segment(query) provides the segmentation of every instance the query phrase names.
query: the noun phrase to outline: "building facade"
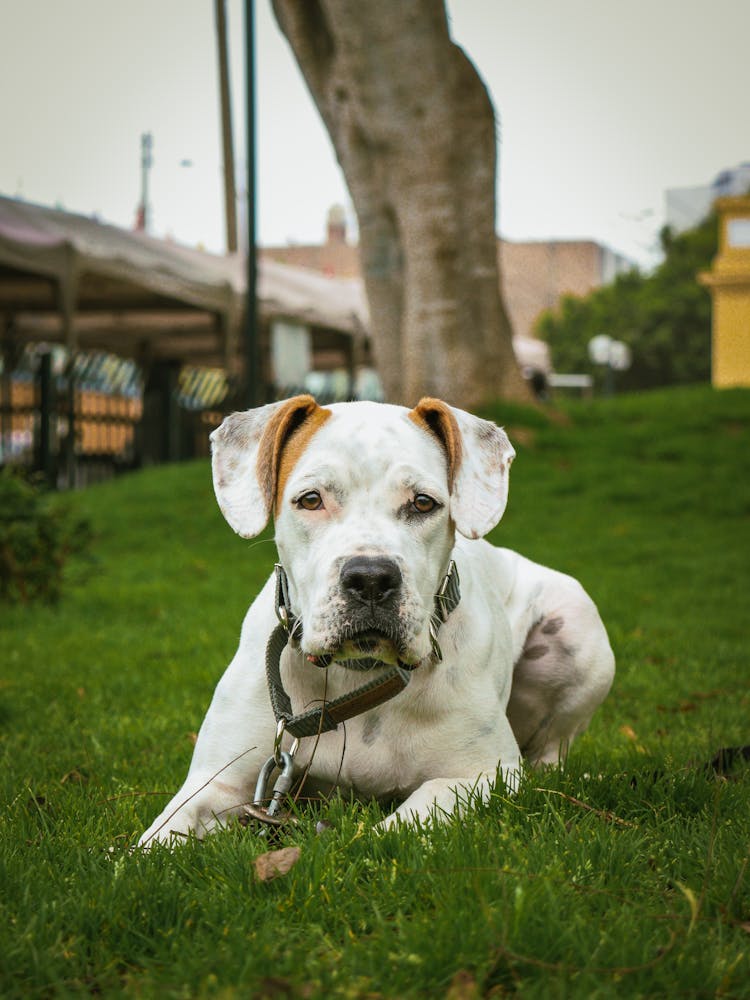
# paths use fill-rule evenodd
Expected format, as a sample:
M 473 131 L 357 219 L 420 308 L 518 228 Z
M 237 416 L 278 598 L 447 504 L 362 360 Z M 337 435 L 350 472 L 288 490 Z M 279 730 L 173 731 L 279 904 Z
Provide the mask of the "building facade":
M 593 290 L 612 281 L 618 274 L 633 268 L 632 262 L 592 240 L 518 241 L 498 239 L 498 252 L 502 291 L 514 334 L 521 337 L 534 337 L 536 321 L 543 311 L 555 308 L 563 295 L 585 296 Z M 332 277 L 348 278 L 361 276 L 359 248 L 348 241 L 343 209 L 335 205 L 328 214 L 326 241 L 317 245 L 294 245 L 260 248 L 260 257 L 299 267 L 309 268 Z

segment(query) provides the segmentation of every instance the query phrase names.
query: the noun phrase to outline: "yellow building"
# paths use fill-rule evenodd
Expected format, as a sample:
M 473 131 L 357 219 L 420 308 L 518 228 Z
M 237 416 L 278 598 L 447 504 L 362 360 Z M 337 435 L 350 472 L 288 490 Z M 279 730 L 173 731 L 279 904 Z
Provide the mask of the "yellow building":
M 738 386 L 750 387 L 750 197 L 719 198 L 715 204 L 719 215 L 719 251 L 713 263 L 711 271 L 700 275 L 699 280 L 710 289 L 712 300 L 712 383 L 715 388 Z

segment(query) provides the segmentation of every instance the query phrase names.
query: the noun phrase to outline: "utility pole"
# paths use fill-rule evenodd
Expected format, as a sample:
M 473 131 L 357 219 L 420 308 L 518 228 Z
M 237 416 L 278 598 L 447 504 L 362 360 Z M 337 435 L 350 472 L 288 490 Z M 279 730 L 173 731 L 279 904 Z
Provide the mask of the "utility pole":
M 148 232 L 150 225 L 150 209 L 148 197 L 148 189 L 149 173 L 153 164 L 153 136 L 151 132 L 141 133 L 141 197 L 137 212 L 135 230 Z
M 238 248 L 235 175 L 231 105 L 228 62 L 228 47 L 225 0 L 215 0 L 215 13 L 218 53 L 223 154 L 226 237 L 226 248 L 229 253 L 236 253 Z

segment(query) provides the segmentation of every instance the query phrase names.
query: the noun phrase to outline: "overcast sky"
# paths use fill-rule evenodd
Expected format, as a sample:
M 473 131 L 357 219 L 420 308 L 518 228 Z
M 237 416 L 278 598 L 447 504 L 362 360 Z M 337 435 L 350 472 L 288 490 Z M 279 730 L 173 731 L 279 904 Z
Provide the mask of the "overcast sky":
M 448 3 L 454 39 L 466 49 L 490 89 L 501 124 L 499 228 L 510 239 L 591 237 L 646 264 L 652 261 L 667 188 L 710 183 L 720 170 L 750 159 L 750 0 L 463 0 Z M 224 237 L 219 116 L 213 0 L 0 0 L 0 193 L 89 214 L 125 226 L 132 225 L 139 196 L 141 132 L 155 135 L 151 193 L 154 233 L 222 251 Z M 321 241 L 327 209 L 336 201 L 352 207 L 330 143 L 266 0 L 257 0 L 258 148 L 258 231 L 261 244 Z M 241 170 L 244 139 L 243 0 L 228 0 L 236 147 Z

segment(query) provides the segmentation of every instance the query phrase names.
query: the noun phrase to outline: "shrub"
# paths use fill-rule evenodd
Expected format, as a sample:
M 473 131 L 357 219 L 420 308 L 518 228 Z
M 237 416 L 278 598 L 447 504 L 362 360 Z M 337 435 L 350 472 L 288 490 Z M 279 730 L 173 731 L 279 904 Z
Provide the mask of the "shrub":
M 92 536 L 88 521 L 73 514 L 69 506 L 59 497 L 45 492 L 32 482 L 7 469 L 0 472 L 0 601 L 26 603 L 37 599 L 52 602 L 59 599 L 63 585 L 65 564 L 72 554 L 85 552 Z

